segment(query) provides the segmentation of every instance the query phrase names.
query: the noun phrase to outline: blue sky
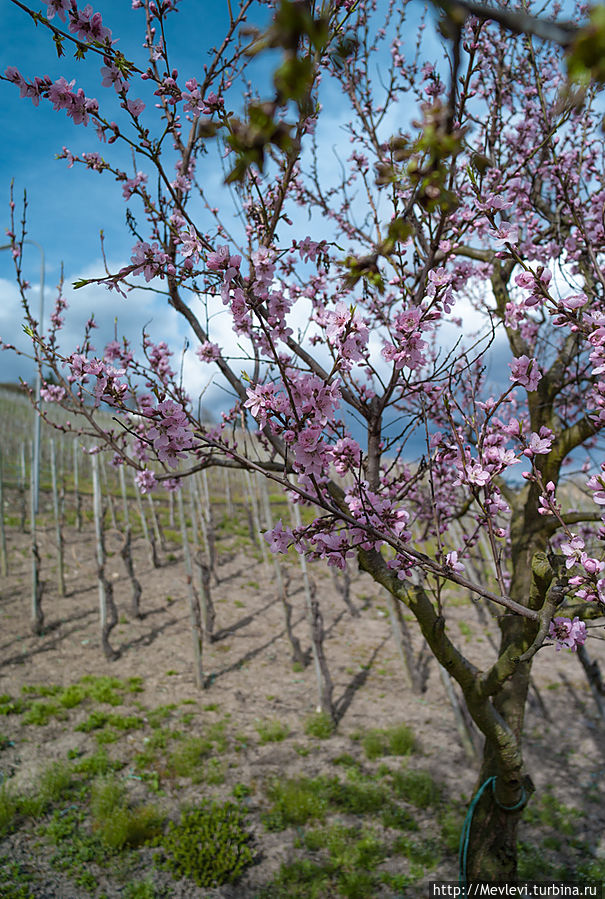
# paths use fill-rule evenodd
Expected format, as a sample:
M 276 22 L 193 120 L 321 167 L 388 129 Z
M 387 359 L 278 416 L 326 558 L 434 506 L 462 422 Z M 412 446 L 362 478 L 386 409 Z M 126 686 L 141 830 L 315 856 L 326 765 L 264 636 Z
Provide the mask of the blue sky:
M 92 127 L 75 126 L 63 111 L 55 112 L 46 100 L 36 107 L 11 84 L 0 82 L 0 119 L 4 137 L 0 165 L 0 221 L 5 228 L 9 222 L 9 185 L 13 178 L 17 205 L 25 188 L 28 194 L 28 231 L 30 238 L 43 246 L 46 254 L 46 312 L 50 312 L 61 268 L 64 264 L 68 310 L 63 346 L 71 351 L 80 340 L 83 325 L 92 310 L 100 327 L 96 340 L 99 347 L 113 337 L 115 318 L 119 316 L 119 330 L 138 345 L 142 326 L 147 324 L 153 338 L 167 340 L 177 351 L 182 347 L 186 332 L 177 317 L 166 308 L 165 300 L 147 291 L 133 291 L 126 300 L 102 287 L 89 286 L 75 293 L 70 286 L 74 279 L 102 274 L 99 232 L 104 230 L 106 251 L 111 269 L 128 263 L 134 239 L 125 226 L 125 206 L 119 185 L 108 174 L 100 175 L 55 158 L 65 145 L 74 153 L 96 150 L 128 171 L 132 165 L 127 154 L 116 145 L 101 145 Z M 0 72 L 15 64 L 27 79 L 46 74 L 53 80 L 63 75 L 103 103 L 104 96 L 113 96 L 113 89 L 100 87 L 99 68 L 103 62 L 88 58 L 84 63 L 73 60 L 68 44 L 66 56 L 59 60 L 47 29 L 34 25 L 22 10 L 8 1 L 3 7 L 4 40 L 0 52 Z M 167 35 L 181 81 L 200 74 L 208 47 L 221 41 L 228 20 L 226 0 L 181 0 L 179 14 L 167 17 L 173 31 Z M 143 12 L 131 9 L 131 0 L 99 0 L 93 5 L 120 41 L 118 46 L 126 56 L 144 68 L 146 56 L 141 46 Z M 334 90 L 324 87 L 324 148 L 320 160 L 327 177 L 340 175 L 336 150 L 343 159 L 350 153 L 348 137 L 339 129 L 348 115 Z M 0 252 L 0 337 L 9 342 L 26 341 L 21 335 L 21 317 L 10 252 Z M 32 367 L 29 361 L 0 351 L 0 381 L 32 377 Z M 205 388 L 214 369 L 201 365 L 190 353 L 185 371 L 194 393 Z M 37 309 L 37 286 L 39 279 L 39 255 L 36 247 L 26 246 L 24 269 L 33 286 L 33 307 Z M 269 76 L 272 61 L 263 57 L 255 72 L 255 86 L 263 95 L 270 95 Z M 303 210 L 289 236 L 302 237 L 311 230 Z M 142 115 L 154 119 L 153 101 L 141 94 L 138 78 L 131 87 L 130 97 L 142 96 L 149 106 Z M 209 180 L 220 204 L 222 176 L 213 167 Z M 434 60 L 439 54 L 438 45 L 429 23 L 426 39 L 435 47 Z M 421 17 L 424 5 L 419 1 L 410 18 L 410 25 Z M 226 319 L 220 328 L 220 337 L 229 340 L 231 327 Z M 219 391 L 209 392 L 214 405 L 223 399 Z M 415 38 L 415 28 L 407 29 L 412 42 Z M 45 11 L 45 3 L 33 7 Z M 393 128 L 403 126 L 399 118 Z
M 134 239 L 125 228 L 125 206 L 119 186 L 113 179 L 55 159 L 65 145 L 73 152 L 97 151 L 129 170 L 132 164 L 127 154 L 117 146 L 101 146 L 92 127 L 75 126 L 63 111 L 56 112 L 43 100 L 37 108 L 11 84 L 0 82 L 0 121 L 3 137 L 0 159 L 0 221 L 3 231 L 9 226 L 9 192 L 12 179 L 17 207 L 27 189 L 29 238 L 43 246 L 46 259 L 45 307 L 49 314 L 63 263 L 67 286 L 79 278 L 101 274 L 100 229 L 104 230 L 107 259 L 117 267 L 128 263 Z M 112 336 L 115 317 L 119 316 L 119 328 L 137 344 L 142 326 L 151 321 L 150 330 L 180 348 L 185 333 L 162 299 L 149 292 L 133 292 L 126 301 L 102 287 L 88 287 L 76 292 L 67 287 L 66 294 L 70 306 L 63 345 L 77 345 L 83 325 L 92 309 L 100 326 L 99 345 Z M 105 93 L 114 89 L 100 87 L 99 69 L 103 61 L 89 58 L 84 62 L 75 61 L 66 43 L 66 55 L 59 60 L 48 30 L 34 25 L 28 15 L 10 2 L 3 3 L 3 40 L 0 55 L 0 72 L 14 64 L 28 80 L 37 75 L 48 75 L 53 81 L 62 75 L 102 102 Z M 228 21 L 227 2 L 183 0 L 179 14 L 169 17 L 168 45 L 182 74 L 199 77 L 209 47 L 221 41 Z M 131 8 L 131 0 L 100 0 L 93 5 L 120 40 L 118 46 L 127 57 L 144 68 L 146 57 L 142 45 L 144 13 Z M 0 252 L 0 335 L 5 341 L 21 343 L 21 314 L 10 252 Z M 31 362 L 0 351 L 0 381 L 31 377 Z M 33 286 L 33 305 L 37 311 L 40 258 L 38 248 L 25 246 L 24 271 Z M 141 96 L 139 86 L 132 85 L 130 96 Z M 144 115 L 153 115 L 150 101 Z M 46 4 L 31 5 L 44 12 Z

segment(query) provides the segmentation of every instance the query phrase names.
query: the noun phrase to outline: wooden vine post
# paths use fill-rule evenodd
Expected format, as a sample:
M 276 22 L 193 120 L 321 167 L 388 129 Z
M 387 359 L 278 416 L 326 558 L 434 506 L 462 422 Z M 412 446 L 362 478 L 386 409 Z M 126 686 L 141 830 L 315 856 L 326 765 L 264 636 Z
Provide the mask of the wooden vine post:
M 161 566 L 158 557 L 156 543 L 154 537 L 149 530 L 140 493 L 133 473 L 133 480 L 135 492 L 137 507 L 138 512 L 144 538 L 149 547 L 150 553 L 150 562 L 155 569 Z
M 192 641 L 195 681 L 198 688 L 203 689 L 208 685 L 203 668 L 203 633 L 201 612 L 193 581 L 193 572 L 191 554 L 189 545 L 182 493 L 180 488 L 177 494 L 177 504 L 183 550 L 187 579 L 189 602 L 190 622 Z
M 63 535 L 59 500 L 57 470 L 55 441 L 51 439 L 50 444 L 51 477 L 52 481 L 53 509 L 55 524 L 56 549 L 57 567 L 57 582 L 58 592 L 61 597 L 65 596 L 64 557 L 64 539 Z
M 73 465 L 74 487 L 75 515 L 77 531 L 81 532 L 83 523 L 82 516 L 82 500 L 79 488 L 79 454 L 80 454 L 77 437 L 76 439 L 75 437 L 73 445 Z
M 122 501 L 122 511 L 124 527 L 123 530 L 123 543 L 120 551 L 120 555 L 123 561 L 132 587 L 131 604 L 131 613 L 135 618 L 139 619 L 143 617 L 140 609 L 140 599 L 142 592 L 142 587 L 135 574 L 134 565 L 132 557 L 132 530 L 130 522 L 124 470 L 124 466 L 120 466 L 119 471 L 119 478 Z
M 36 490 L 35 477 L 35 466 L 31 463 L 30 468 L 30 538 L 32 565 L 31 604 L 31 620 L 30 624 L 32 632 L 37 635 L 42 633 L 44 622 L 44 617 L 42 606 L 43 583 L 40 579 L 40 555 L 37 542 L 36 504 L 35 495 Z
M 113 649 L 109 641 L 109 635 L 117 623 L 118 618 L 113 596 L 113 587 L 106 575 L 105 567 L 106 563 L 106 553 L 104 535 L 103 513 L 101 487 L 99 472 L 99 463 L 97 453 L 91 455 L 93 480 L 93 513 L 95 528 L 98 586 L 102 650 L 107 660 L 113 661 L 118 657 L 118 653 Z
M 6 540 L 4 517 L 3 473 L 2 456 L 2 451 L 0 446 L 0 568 L 1 572 L 4 577 L 8 577 L 8 556 Z
M 318 689 L 318 710 L 329 716 L 330 720 L 335 720 L 335 712 L 333 704 L 333 686 L 323 647 L 325 633 L 323 626 L 323 619 L 315 591 L 312 587 L 308 574 L 307 561 L 303 554 L 299 554 L 299 560 L 302 572 L 305 600 L 311 640 L 311 644 Z M 302 525 L 300 511 L 298 504 L 294 503 L 291 508 L 295 527 L 299 529 Z

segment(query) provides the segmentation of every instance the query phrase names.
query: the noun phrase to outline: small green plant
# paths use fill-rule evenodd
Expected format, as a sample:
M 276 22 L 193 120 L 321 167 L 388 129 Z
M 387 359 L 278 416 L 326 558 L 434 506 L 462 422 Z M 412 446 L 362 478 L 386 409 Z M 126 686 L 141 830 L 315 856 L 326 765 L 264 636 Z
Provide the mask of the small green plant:
M 204 767 L 213 750 L 213 744 L 209 739 L 201 737 L 191 737 L 181 743 L 168 759 L 168 769 L 173 776 L 188 778 L 194 783 L 202 783 L 204 779 Z
M 12 831 L 19 811 L 19 799 L 5 783 L 0 786 L 0 837 Z
M 33 881 L 33 875 L 31 874 L 17 862 L 12 860 L 8 856 L 4 855 L 0 857 L 0 895 L 5 899 L 34 899 L 34 895 L 27 885 Z
M 301 778 L 297 779 L 274 780 L 266 788 L 267 794 L 274 806 L 262 818 L 268 831 L 281 831 L 290 826 L 301 826 L 314 819 L 323 820 L 327 811 L 328 803 L 323 787 L 323 781 L 319 779 L 315 780 Z
M 353 782 L 342 782 L 335 778 L 324 779 L 323 787 L 331 805 L 339 811 L 357 815 L 374 814 L 379 812 L 389 804 L 388 792 L 382 783 L 377 783 L 368 778 L 362 778 Z
M 7 694 L 2 694 L 0 697 L 0 715 L 22 714 L 28 707 L 27 702 L 19 698 L 14 698 Z
M 99 779 L 92 785 L 90 806 L 93 832 L 97 835 L 105 847 L 112 851 L 119 851 L 126 846 L 136 847 L 152 840 L 159 835 L 163 818 L 154 807 L 146 805 L 130 807 L 127 800 L 125 785 L 112 775 Z
M 117 760 L 110 760 L 105 749 L 100 748 L 94 755 L 82 758 L 75 767 L 75 772 L 82 775 L 86 778 L 93 778 L 100 775 L 104 775 L 113 771 L 117 771 L 124 767 L 125 762 Z
M 411 754 L 415 751 L 416 743 L 413 731 L 404 723 L 387 729 L 372 729 L 368 731 L 361 737 L 362 746 L 367 759 L 372 760 L 386 755 L 401 756 L 406 756 Z
M 78 725 L 74 730 L 86 733 L 96 730 L 102 729 L 108 726 L 124 731 L 128 730 L 139 729 L 144 726 L 144 722 L 142 718 L 134 715 L 124 716 L 111 713 L 99 710 L 94 710 L 85 721 Z
M 392 773 L 392 788 L 395 795 L 421 809 L 425 809 L 436 805 L 440 802 L 442 790 L 429 773 L 421 770 L 403 770 Z
M 429 840 L 413 840 L 405 836 L 401 836 L 396 839 L 392 847 L 394 853 L 403 855 L 411 862 L 424 867 L 431 869 L 435 867 L 439 860 L 439 855 L 433 842 Z
M 249 796 L 254 792 L 254 788 L 250 786 L 239 782 L 234 785 L 232 789 L 232 793 L 233 797 L 239 800 Z
M 126 885 L 122 893 L 123 899 L 156 899 L 157 894 L 152 881 L 150 880 L 146 880 L 144 881 L 134 881 Z
M 237 881 L 243 872 L 254 860 L 251 844 L 252 838 L 245 825 L 245 815 L 239 806 L 229 801 L 223 805 L 216 802 L 207 802 L 185 813 L 178 824 L 171 822 L 161 842 L 163 851 L 156 855 L 156 864 L 172 873 L 175 878 L 188 877 L 201 887 L 212 887 Z
M 28 709 L 22 719 L 22 723 L 27 725 L 46 726 L 53 717 L 60 719 L 65 719 L 67 715 L 66 711 L 55 701 L 37 701 L 31 703 Z
M 456 853 L 459 849 L 460 835 L 462 830 L 464 814 L 461 808 L 453 805 L 449 805 L 441 817 L 441 833 L 443 841 L 447 849 L 452 853 Z
M 256 722 L 255 727 L 259 736 L 261 745 L 271 742 L 281 742 L 289 735 L 290 731 L 288 725 L 276 719 Z
M 335 724 L 329 715 L 324 712 L 317 712 L 306 719 L 304 726 L 304 730 L 307 735 L 319 739 L 329 739 L 335 731 Z

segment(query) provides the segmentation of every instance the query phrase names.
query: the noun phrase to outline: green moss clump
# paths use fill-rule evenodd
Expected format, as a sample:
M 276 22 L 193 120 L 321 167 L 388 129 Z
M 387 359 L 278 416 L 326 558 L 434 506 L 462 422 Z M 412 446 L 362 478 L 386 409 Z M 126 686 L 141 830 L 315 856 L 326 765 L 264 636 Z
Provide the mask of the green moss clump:
M 205 802 L 200 806 L 185 813 L 179 824 L 170 823 L 165 835 L 161 840 L 163 851 L 156 856 L 156 865 L 171 872 L 175 878 L 188 877 L 201 887 L 212 887 L 235 882 L 255 859 L 250 845 L 252 837 L 245 827 L 245 815 L 240 807 L 229 801 L 223 805 L 216 802 Z

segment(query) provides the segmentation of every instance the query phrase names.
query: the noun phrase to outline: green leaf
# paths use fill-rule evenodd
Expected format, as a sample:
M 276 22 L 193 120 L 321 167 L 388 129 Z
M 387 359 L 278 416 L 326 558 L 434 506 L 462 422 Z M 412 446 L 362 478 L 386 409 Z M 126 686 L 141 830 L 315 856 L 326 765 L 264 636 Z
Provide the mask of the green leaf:
M 61 58 L 65 53 L 63 46 L 64 37 L 58 33 L 55 32 L 53 35 L 53 41 L 54 41 L 58 57 Z
M 280 102 L 284 103 L 290 100 L 298 101 L 302 100 L 311 87 L 313 80 L 313 61 L 308 57 L 287 57 L 275 73 L 273 78 L 275 87 L 278 93 Z
M 567 60 L 567 69 L 570 80 L 586 83 L 591 79 L 600 84 L 605 83 L 605 5 L 601 4 L 591 9 L 589 24 L 580 29 L 570 48 Z

